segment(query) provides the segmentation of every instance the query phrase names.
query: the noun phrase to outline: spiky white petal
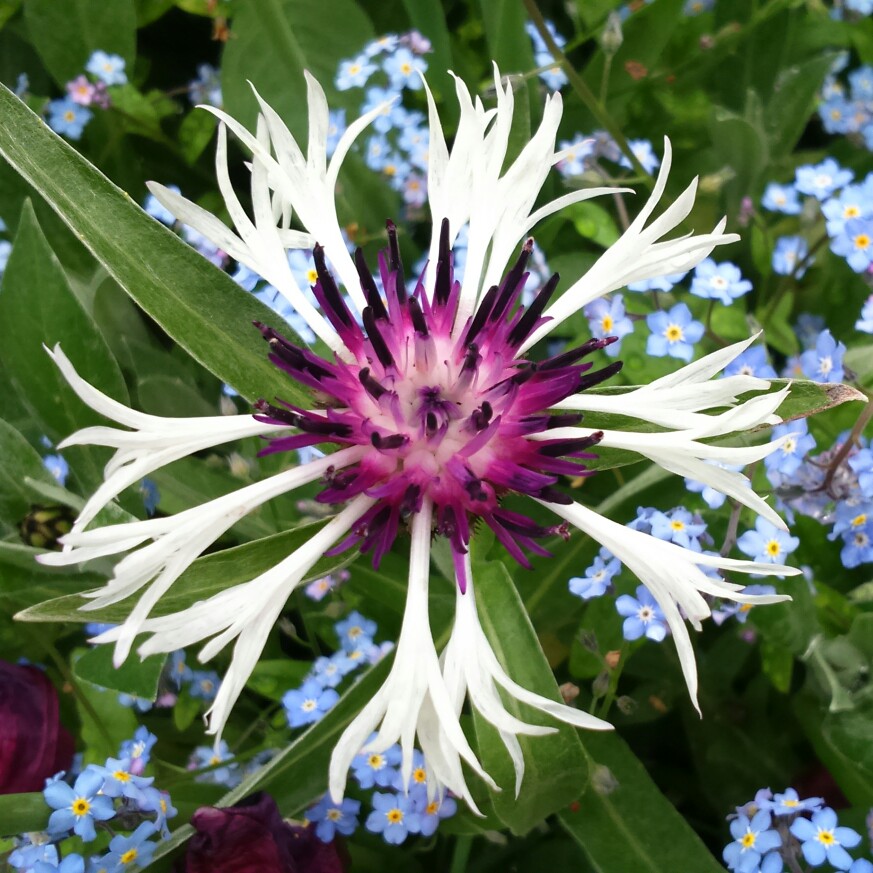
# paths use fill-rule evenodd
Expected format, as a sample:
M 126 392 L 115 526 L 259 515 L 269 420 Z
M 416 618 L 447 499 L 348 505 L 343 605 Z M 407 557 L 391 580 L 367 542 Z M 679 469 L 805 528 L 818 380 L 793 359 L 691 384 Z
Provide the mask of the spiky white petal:
M 460 713 L 464 701 L 468 699 L 481 716 L 496 728 L 512 760 L 516 776 L 515 791 L 518 796 L 524 775 L 524 759 L 517 735 L 543 735 L 554 732 L 555 728 L 525 723 L 508 712 L 501 698 L 498 687 L 514 698 L 549 716 L 584 729 L 611 730 L 612 725 L 585 712 L 547 698 L 523 688 L 509 677 L 499 662 L 481 626 L 475 598 L 474 580 L 468 554 L 465 558 L 467 587 L 465 593 L 456 585 L 455 620 L 450 638 L 441 658 L 443 674 L 454 703 L 456 712 Z
M 137 630 L 152 634 L 137 650 L 142 657 L 173 651 L 213 636 L 213 640 L 199 652 L 198 660 L 204 662 L 212 658 L 232 640 L 236 639 L 232 660 L 209 712 L 209 733 L 215 734 L 218 742 L 231 710 L 251 675 L 275 622 L 290 595 L 325 552 L 346 534 L 375 500 L 361 495 L 285 559 L 250 581 L 239 584 L 177 613 L 141 622 Z M 91 639 L 95 643 L 118 642 L 129 635 L 126 622 Z
M 711 379 L 750 346 L 761 334 L 756 335 L 718 350 L 671 373 L 652 382 L 629 391 L 609 392 L 586 391 L 569 397 L 555 405 L 556 409 L 609 413 L 631 417 L 672 428 L 693 428 L 705 425 L 709 418 L 705 411 L 735 405 L 741 395 L 754 391 L 767 391 L 771 385 L 769 380 L 743 374 L 716 379 Z M 755 423 L 773 425 L 780 423 L 781 419 L 774 414 Z
M 706 594 L 742 603 L 761 604 L 778 602 L 790 599 L 787 595 L 747 595 L 742 593 L 742 586 L 709 577 L 701 571 L 702 566 L 750 574 L 792 576 L 802 572 L 797 568 L 761 562 L 740 560 L 699 553 L 616 523 L 579 504 L 561 505 L 537 501 L 601 544 L 623 563 L 644 583 L 658 603 L 672 632 L 683 672 L 692 700 L 697 708 L 697 674 L 695 657 L 683 615 L 699 630 L 701 620 L 711 615 L 711 608 L 702 595 Z
M 282 427 L 257 421 L 252 415 L 198 417 L 194 418 L 168 418 L 136 412 L 111 399 L 80 377 L 60 346 L 56 345 L 53 350 L 46 349 L 75 393 L 94 410 L 134 430 L 126 431 L 102 426 L 88 427 L 74 433 L 59 444 L 60 449 L 75 445 L 97 445 L 113 447 L 118 449 L 105 468 L 103 482 L 88 500 L 76 520 L 71 532 L 75 534 L 84 529 L 105 506 L 125 489 L 161 467 L 201 450 L 245 437 L 281 431 Z
M 121 627 L 116 644 L 114 660 L 118 666 L 127 658 L 134 638 L 157 602 L 198 556 L 241 518 L 268 500 L 320 478 L 331 467 L 339 469 L 360 459 L 366 451 L 359 447 L 352 447 L 300 467 L 291 469 L 171 517 L 132 522 L 64 535 L 62 539 L 67 551 L 42 555 L 38 558 L 42 563 L 55 566 L 83 562 L 99 556 L 127 551 L 150 539 L 152 543 L 123 558 L 115 567 L 113 576 L 101 590 L 83 595 L 93 600 L 81 609 L 96 609 L 116 603 L 148 586 Z
M 549 319 L 522 344 L 520 352 L 526 351 L 570 316 L 598 297 L 636 281 L 690 270 L 707 257 L 716 246 L 738 241 L 739 235 L 724 233 L 725 221 L 719 222 L 710 234 L 696 235 L 691 234 L 666 242 L 657 242 L 686 219 L 693 206 L 697 185 L 696 178 L 660 217 L 646 227 L 646 223 L 663 195 L 672 162 L 672 151 L 669 139 L 665 137 L 663 161 L 652 193 L 642 210 L 618 240 L 604 252 L 591 268 L 545 311 L 544 317 Z
M 428 613 L 432 511 L 432 504 L 425 499 L 420 512 L 412 516 L 408 590 L 402 625 L 390 674 L 383 685 L 344 731 L 332 753 L 329 775 L 330 794 L 337 803 L 342 798 L 351 761 L 362 750 L 380 752 L 399 741 L 402 751 L 401 775 L 403 784 L 408 784 L 412 772 L 413 750 L 416 739 L 439 785 L 447 787 L 475 808 L 460 765 L 463 760 L 494 789 L 498 787 L 483 769 L 462 731 L 450 694 L 443 678 L 430 628 Z M 428 729 L 423 713 L 436 717 Z M 365 741 L 378 728 L 377 736 L 370 742 Z

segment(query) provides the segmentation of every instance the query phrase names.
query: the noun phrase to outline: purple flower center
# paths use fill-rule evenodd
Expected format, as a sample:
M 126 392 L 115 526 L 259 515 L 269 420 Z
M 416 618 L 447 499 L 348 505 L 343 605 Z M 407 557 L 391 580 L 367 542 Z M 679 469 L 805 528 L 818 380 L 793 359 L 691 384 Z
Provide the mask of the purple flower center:
M 348 350 L 331 362 L 287 340 L 271 328 L 256 324 L 270 345 L 270 360 L 314 392 L 318 409 L 304 410 L 281 401 L 278 407 L 261 400 L 256 405 L 259 420 L 296 427 L 298 434 L 274 438 L 262 454 L 291 450 L 320 443 L 373 448 L 358 463 L 331 473 L 318 501 L 337 504 L 363 493 L 378 500 L 331 554 L 358 545 L 362 552 L 372 552 L 375 567 L 392 545 L 402 524 L 428 499 L 433 502 L 437 533 L 449 538 L 463 589 L 463 566 L 474 518 L 482 519 L 520 565 L 530 566 L 523 550 L 549 555 L 535 540 L 565 529 L 541 526 L 525 516 L 500 506 L 503 495 L 512 491 L 556 503 L 572 502 L 556 486 L 561 475 L 586 475 L 584 460 L 595 456 L 586 451 L 599 441 L 601 433 L 578 439 L 530 439 L 531 435 L 580 422 L 581 414 L 549 414 L 552 405 L 617 373 L 620 361 L 594 372 L 580 359 L 615 340 L 611 337 L 591 341 L 564 353 L 535 363 L 517 354 L 522 344 L 543 322 L 542 313 L 558 283 L 554 274 L 527 308 L 519 304 L 533 242 L 529 239 L 501 283 L 490 288 L 467 323 L 455 325 L 460 286 L 454 279 L 447 221 L 443 221 L 432 296 L 425 294 L 422 276 L 412 294 L 407 293 L 394 224 L 388 221 L 389 248 L 378 257 L 385 302 L 359 248 L 354 258 L 367 304 L 358 325 L 326 266 L 323 248 L 313 249 L 318 279 L 312 290 Z

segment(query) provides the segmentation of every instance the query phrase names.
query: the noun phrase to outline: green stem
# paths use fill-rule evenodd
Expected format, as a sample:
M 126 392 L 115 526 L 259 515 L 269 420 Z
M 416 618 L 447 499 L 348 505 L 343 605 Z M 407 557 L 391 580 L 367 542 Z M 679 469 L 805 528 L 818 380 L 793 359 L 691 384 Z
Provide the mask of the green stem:
M 654 184 L 653 178 L 644 168 L 630 147 L 622 131 L 602 104 L 575 69 L 560 47 L 556 43 L 547 27 L 535 0 L 522 0 L 533 23 L 546 45 L 551 55 L 563 68 L 572 87 L 598 122 L 607 131 L 630 162 L 635 173 L 640 175 L 645 185 L 651 190 Z
M 449 873 L 465 873 L 472 846 L 473 837 L 470 835 L 461 835 L 456 838 Z

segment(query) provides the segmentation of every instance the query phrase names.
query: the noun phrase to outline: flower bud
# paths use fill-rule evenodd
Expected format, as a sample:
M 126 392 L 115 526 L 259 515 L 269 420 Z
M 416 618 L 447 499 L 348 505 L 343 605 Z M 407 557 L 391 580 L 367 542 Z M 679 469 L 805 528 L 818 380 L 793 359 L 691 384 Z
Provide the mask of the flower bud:
M 57 692 L 47 676 L 36 667 L 19 665 L 0 660 L 0 794 L 41 791 L 47 778 L 70 765 L 74 750 L 73 739 L 60 723 Z

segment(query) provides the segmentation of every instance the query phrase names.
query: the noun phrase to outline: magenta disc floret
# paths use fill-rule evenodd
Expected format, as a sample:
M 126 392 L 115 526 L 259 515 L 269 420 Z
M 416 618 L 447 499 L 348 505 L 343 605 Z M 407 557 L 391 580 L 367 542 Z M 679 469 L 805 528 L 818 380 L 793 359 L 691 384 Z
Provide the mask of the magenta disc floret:
M 546 360 L 533 362 L 517 353 L 522 344 L 543 322 L 542 312 L 557 287 L 558 274 L 552 276 L 527 308 L 519 304 L 533 242 L 529 239 L 503 281 L 488 290 L 473 316 L 463 326 L 455 323 L 461 284 L 454 279 L 448 222 L 443 220 L 432 297 L 426 295 L 422 276 L 412 293 L 407 293 L 394 224 L 387 222 L 389 248 L 378 258 L 385 301 L 358 248 L 354 259 L 367 302 L 358 324 L 327 267 L 323 248 L 314 247 L 317 281 L 312 290 L 347 351 L 329 361 L 293 343 L 268 326 L 256 324 L 269 344 L 271 361 L 313 392 L 316 409 L 305 410 L 280 401 L 275 406 L 262 400 L 255 405 L 261 421 L 294 427 L 300 433 L 272 438 L 262 455 L 330 442 L 339 446 L 364 445 L 372 449 L 356 465 L 331 473 L 317 500 L 335 505 L 363 493 L 378 500 L 332 554 L 357 545 L 362 552 L 372 552 L 375 567 L 392 545 L 402 525 L 429 499 L 434 505 L 435 532 L 449 539 L 461 588 L 466 586 L 464 563 L 474 520 L 482 519 L 519 564 L 530 567 L 525 551 L 549 554 L 536 540 L 561 532 L 501 506 L 502 496 L 512 491 L 558 504 L 572 501 L 556 487 L 560 476 L 588 474 L 584 464 L 601 433 L 578 439 L 530 439 L 531 435 L 580 422 L 581 414 L 551 414 L 548 410 L 561 400 L 613 376 L 622 366 L 618 361 L 596 371 L 582 358 L 612 342 L 614 338 L 594 340 Z

